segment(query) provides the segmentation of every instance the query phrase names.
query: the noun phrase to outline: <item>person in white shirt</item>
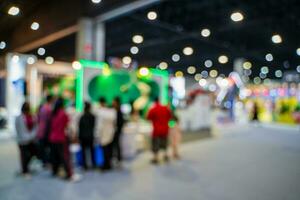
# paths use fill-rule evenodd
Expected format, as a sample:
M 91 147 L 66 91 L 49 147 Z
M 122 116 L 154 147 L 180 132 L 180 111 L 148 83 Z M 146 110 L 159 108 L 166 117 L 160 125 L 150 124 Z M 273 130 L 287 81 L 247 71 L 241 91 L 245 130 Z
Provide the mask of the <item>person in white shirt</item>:
M 102 170 L 107 171 L 105 170 L 109 170 L 113 167 L 111 166 L 112 156 L 112 148 L 114 135 L 115 131 L 116 111 L 112 108 L 107 107 L 106 105 L 106 101 L 104 98 L 100 98 L 99 100 L 100 106 L 96 109 L 95 113 L 96 117 L 96 129 L 95 133 L 96 139 L 101 146 L 102 146 L 104 155 L 104 163 L 102 167 Z

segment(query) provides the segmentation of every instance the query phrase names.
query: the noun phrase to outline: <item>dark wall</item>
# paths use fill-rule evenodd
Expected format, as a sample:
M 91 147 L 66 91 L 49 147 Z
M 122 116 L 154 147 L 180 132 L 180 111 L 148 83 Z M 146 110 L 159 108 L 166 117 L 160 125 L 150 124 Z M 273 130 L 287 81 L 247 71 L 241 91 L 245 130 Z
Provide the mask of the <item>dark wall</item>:
M 0 107 L 4 107 L 5 105 L 5 86 L 6 80 L 4 78 L 0 78 Z

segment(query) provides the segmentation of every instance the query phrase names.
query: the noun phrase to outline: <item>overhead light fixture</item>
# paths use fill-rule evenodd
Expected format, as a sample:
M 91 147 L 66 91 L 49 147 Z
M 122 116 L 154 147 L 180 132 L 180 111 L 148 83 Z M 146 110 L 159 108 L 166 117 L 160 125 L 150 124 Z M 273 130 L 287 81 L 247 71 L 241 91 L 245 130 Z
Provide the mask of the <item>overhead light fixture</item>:
M 81 63 L 78 61 L 74 61 L 72 64 L 73 69 L 76 70 L 80 70 L 82 67 Z
M 130 50 L 131 54 L 135 54 L 133 55 L 138 54 L 139 50 L 139 48 L 135 46 L 131 47 Z
M 179 62 L 180 60 L 180 55 L 176 54 L 173 54 L 172 56 L 172 60 L 175 62 Z
M 139 73 L 140 75 L 145 77 L 146 76 L 150 75 L 148 74 L 150 73 L 148 68 L 147 67 L 143 67 L 139 69 Z
M 210 77 L 214 78 L 218 76 L 218 71 L 216 70 L 211 70 L 209 73 Z
M 277 70 L 275 71 L 275 75 L 277 78 L 281 78 L 283 75 L 283 74 L 281 70 Z
M 270 53 L 268 53 L 265 57 L 265 59 L 269 62 L 273 61 L 273 59 L 274 59 L 272 54 Z
M 190 66 L 187 68 L 187 72 L 190 74 L 195 74 L 196 72 L 196 67 L 192 66 Z
M 182 71 L 178 71 L 175 73 L 175 77 L 183 77 L 184 75 Z
M 282 43 L 282 37 L 278 34 L 274 34 L 276 35 L 273 35 L 271 39 L 273 43 L 277 44 Z
M 300 48 L 297 48 L 296 53 L 299 57 L 300 55 Z
M 200 79 L 199 81 L 199 85 L 202 87 L 206 86 L 207 82 L 206 79 Z
M 247 70 L 251 69 L 252 67 L 252 63 L 248 61 L 247 61 L 243 63 L 243 68 Z
M 204 63 L 205 67 L 209 68 L 213 66 L 213 62 L 210 60 L 206 60 Z
M 103 0 L 90 0 L 93 2 L 91 3 L 97 4 L 101 2 Z
M 54 58 L 50 56 L 46 57 L 45 60 L 46 64 L 50 65 L 54 63 Z
M 184 55 L 188 55 L 186 56 L 192 55 L 194 51 L 192 47 L 185 47 L 183 50 Z
M 209 37 L 211 33 L 209 29 L 205 28 L 206 29 L 202 29 L 201 34 L 203 37 Z
M 34 21 L 31 25 L 31 29 L 34 30 L 38 30 L 40 26 L 39 23 L 35 22 Z
M 17 63 L 18 63 L 20 58 L 19 57 L 18 55 L 14 55 L 12 58 L 12 62 Z
M 231 20 L 235 22 L 239 22 L 243 20 L 244 18 L 243 14 L 239 12 L 235 12 L 231 14 Z
M 159 68 L 162 70 L 166 70 L 168 67 L 168 63 L 164 62 L 162 62 L 159 64 Z
M 260 77 L 255 77 L 253 81 L 254 81 L 255 84 L 260 84 L 261 82 L 261 81 Z
M 300 65 L 298 65 L 296 69 L 299 74 L 300 72 Z
M 219 63 L 224 64 L 226 64 L 228 61 L 229 60 L 227 56 L 225 55 L 221 55 L 221 57 L 220 55 L 218 59 Z
M 5 49 L 6 47 L 6 42 L 5 41 L 1 41 L 0 44 L 0 49 Z
M 200 80 L 202 77 L 203 76 L 199 73 L 198 73 L 196 74 L 195 74 L 194 78 L 196 81 L 200 81 Z
M 15 16 L 19 14 L 20 10 L 18 7 L 14 6 L 13 6 L 9 8 L 8 13 L 10 15 Z
M 31 56 L 27 58 L 27 64 L 31 65 L 35 63 L 36 61 L 34 57 Z
M 133 42 L 137 44 L 141 44 L 144 40 L 143 36 L 139 35 L 134 35 L 132 39 Z
M 149 20 L 156 20 L 157 18 L 157 13 L 155 11 L 152 11 L 148 12 L 147 16 Z
M 131 64 L 132 60 L 131 57 L 127 56 L 125 56 L 124 58 L 123 56 L 122 62 L 126 65 L 127 65 Z
M 208 76 L 208 72 L 205 70 L 204 69 L 201 73 L 201 74 L 203 78 L 207 78 Z
M 270 73 L 269 72 L 269 68 L 267 66 L 263 66 L 261 69 L 261 73 L 266 74 Z
M 41 56 L 45 55 L 46 51 L 44 48 L 39 48 L 37 52 L 39 56 L 40 55 Z

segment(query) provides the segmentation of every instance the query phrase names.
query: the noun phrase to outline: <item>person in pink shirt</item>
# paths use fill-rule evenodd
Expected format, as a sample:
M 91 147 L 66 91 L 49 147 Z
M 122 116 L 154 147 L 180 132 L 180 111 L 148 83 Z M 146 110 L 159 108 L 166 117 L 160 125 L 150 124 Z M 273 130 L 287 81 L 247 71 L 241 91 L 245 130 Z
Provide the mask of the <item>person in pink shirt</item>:
M 52 172 L 55 177 L 58 173 L 59 165 L 63 165 L 66 175 L 66 179 L 72 181 L 76 181 L 79 179 L 78 175 L 74 176 L 73 173 L 71 163 L 70 153 L 69 148 L 69 143 L 67 133 L 67 129 L 69 121 L 69 118 L 64 109 L 64 100 L 60 97 L 55 103 L 51 118 L 51 124 L 50 129 L 51 127 L 49 138 L 51 144 L 52 166 Z
M 50 163 L 50 146 L 49 142 L 50 124 L 51 114 L 52 112 L 53 96 L 49 95 L 46 98 L 46 102 L 43 104 L 39 110 L 38 115 L 38 119 L 37 136 L 39 147 L 39 154 L 40 158 L 44 165 L 44 166 Z

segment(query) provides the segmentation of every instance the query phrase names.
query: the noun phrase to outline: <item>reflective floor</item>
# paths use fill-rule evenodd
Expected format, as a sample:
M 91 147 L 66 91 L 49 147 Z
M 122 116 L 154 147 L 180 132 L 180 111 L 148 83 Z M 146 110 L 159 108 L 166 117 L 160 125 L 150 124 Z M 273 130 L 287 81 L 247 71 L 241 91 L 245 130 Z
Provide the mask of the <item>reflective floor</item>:
M 78 183 L 69 183 L 51 178 L 48 172 L 37 172 L 30 181 L 15 176 L 18 166 L 16 147 L 13 143 L 8 141 L 0 143 L 0 200 L 29 200 L 36 199 L 43 200 L 78 199 L 97 200 L 119 199 L 142 200 L 164 199 L 181 200 L 186 199 L 195 200 L 300 200 L 300 131 L 295 128 L 286 128 L 269 126 L 229 125 L 214 129 L 215 138 L 206 139 L 185 144 L 182 148 L 183 159 L 179 161 L 173 161 L 169 164 L 156 167 L 149 164 L 149 154 L 140 155 L 133 163 L 127 163 L 124 170 L 103 174 L 96 172 L 83 173 L 84 179 Z

